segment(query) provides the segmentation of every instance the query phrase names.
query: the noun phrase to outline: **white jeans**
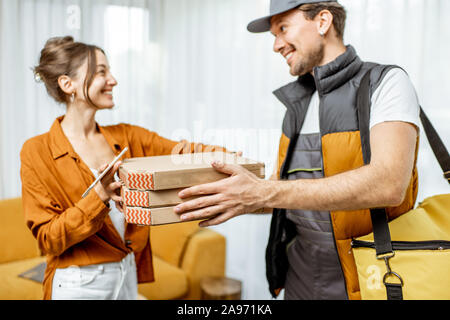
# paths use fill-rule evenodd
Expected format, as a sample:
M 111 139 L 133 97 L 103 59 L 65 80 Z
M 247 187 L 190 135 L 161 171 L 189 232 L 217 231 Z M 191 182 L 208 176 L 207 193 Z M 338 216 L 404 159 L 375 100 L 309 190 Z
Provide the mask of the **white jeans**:
M 137 300 L 137 278 L 134 254 L 130 252 L 122 261 L 118 262 L 100 264 L 84 266 L 72 266 L 62 269 L 56 269 L 53 280 L 52 289 L 52 300 Z

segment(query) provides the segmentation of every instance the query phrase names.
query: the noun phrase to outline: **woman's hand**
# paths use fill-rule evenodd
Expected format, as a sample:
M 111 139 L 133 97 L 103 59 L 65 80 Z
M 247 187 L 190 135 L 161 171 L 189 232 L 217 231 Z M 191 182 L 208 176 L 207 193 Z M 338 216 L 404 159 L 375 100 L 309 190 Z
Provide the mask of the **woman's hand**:
M 116 202 L 116 207 L 118 207 L 117 204 L 121 202 L 122 198 L 120 196 L 120 189 L 122 185 L 120 181 L 115 181 L 114 176 L 122 162 L 118 161 L 108 173 L 95 185 L 94 189 L 97 193 L 100 198 L 103 202 L 108 203 L 111 199 Z M 107 168 L 108 164 L 103 164 L 98 170 L 99 174 L 100 174 Z M 123 210 L 117 208 L 121 211 Z

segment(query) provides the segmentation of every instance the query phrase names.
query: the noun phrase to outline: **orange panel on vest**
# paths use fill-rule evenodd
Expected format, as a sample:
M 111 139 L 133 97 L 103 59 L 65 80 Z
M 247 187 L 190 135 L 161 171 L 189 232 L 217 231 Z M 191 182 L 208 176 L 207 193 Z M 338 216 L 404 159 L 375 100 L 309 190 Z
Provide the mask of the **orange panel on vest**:
M 286 157 L 287 151 L 290 143 L 290 139 L 283 133 L 280 139 L 278 156 L 277 171 L 277 177 L 280 177 L 280 173 L 281 167 Z
M 325 178 L 341 173 L 361 167 L 364 165 L 361 146 L 360 133 L 358 130 L 353 132 L 342 132 L 329 134 L 322 137 L 322 147 L 324 171 Z M 341 240 L 350 238 L 354 236 L 361 236 L 371 232 L 371 223 L 369 210 L 360 210 L 356 211 L 346 211 L 332 212 L 332 219 L 335 238 Z
M 322 137 L 322 146 L 324 169 L 324 173 L 326 177 L 332 176 L 340 173 L 361 167 L 364 165 L 361 146 L 361 139 L 359 130 L 352 132 L 341 132 L 328 134 Z

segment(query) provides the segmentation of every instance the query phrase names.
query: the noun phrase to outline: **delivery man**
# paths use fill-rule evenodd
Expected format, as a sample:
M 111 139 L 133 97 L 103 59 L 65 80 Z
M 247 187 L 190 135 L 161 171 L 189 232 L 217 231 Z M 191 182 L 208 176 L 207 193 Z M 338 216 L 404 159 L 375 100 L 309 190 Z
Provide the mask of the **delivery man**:
M 201 226 L 217 225 L 237 216 L 263 208 L 274 208 L 266 257 L 266 265 L 269 288 L 275 298 L 284 287 L 286 299 L 360 299 L 356 269 L 351 249 L 351 239 L 372 232 L 369 208 L 384 208 L 390 220 L 413 208 L 417 193 L 416 153 L 418 144 L 419 106 L 414 87 L 403 69 L 361 61 L 353 47 L 344 45 L 343 37 L 346 17 L 345 9 L 336 1 L 292 0 L 272 0 L 269 16 L 251 22 L 247 27 L 250 32 L 271 32 L 274 37 L 274 51 L 282 55 L 289 66 L 291 75 L 298 76 L 297 80 L 275 91 L 275 95 L 286 108 L 278 154 L 278 164 L 275 169 L 274 179 L 262 180 L 239 166 L 214 163 L 214 169 L 232 176 L 221 181 L 192 187 L 179 192 L 182 198 L 198 195 L 204 196 L 177 206 L 176 210 L 185 221 L 204 217 Z M 358 120 L 357 105 L 358 88 L 370 70 L 370 117 L 366 122 Z M 363 150 L 370 150 L 370 162 L 365 163 Z

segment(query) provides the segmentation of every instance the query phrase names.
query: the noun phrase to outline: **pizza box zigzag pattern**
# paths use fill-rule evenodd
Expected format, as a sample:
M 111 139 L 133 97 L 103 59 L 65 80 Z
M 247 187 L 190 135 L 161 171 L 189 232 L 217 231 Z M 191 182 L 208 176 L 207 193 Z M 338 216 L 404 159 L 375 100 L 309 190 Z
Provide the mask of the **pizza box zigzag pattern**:
M 128 183 L 130 189 L 153 190 L 154 189 L 154 185 L 153 176 L 151 173 L 135 173 L 129 172 L 128 175 L 127 179 Z
M 126 210 L 126 214 L 125 214 L 127 222 L 130 223 L 142 225 L 151 225 L 151 214 L 150 210 L 146 210 L 141 208 L 133 208 L 127 207 Z
M 124 199 L 125 203 L 129 206 L 140 207 L 148 207 L 150 206 L 149 202 L 149 198 L 147 192 L 143 191 L 139 191 L 127 190 L 125 188 L 124 193 Z

